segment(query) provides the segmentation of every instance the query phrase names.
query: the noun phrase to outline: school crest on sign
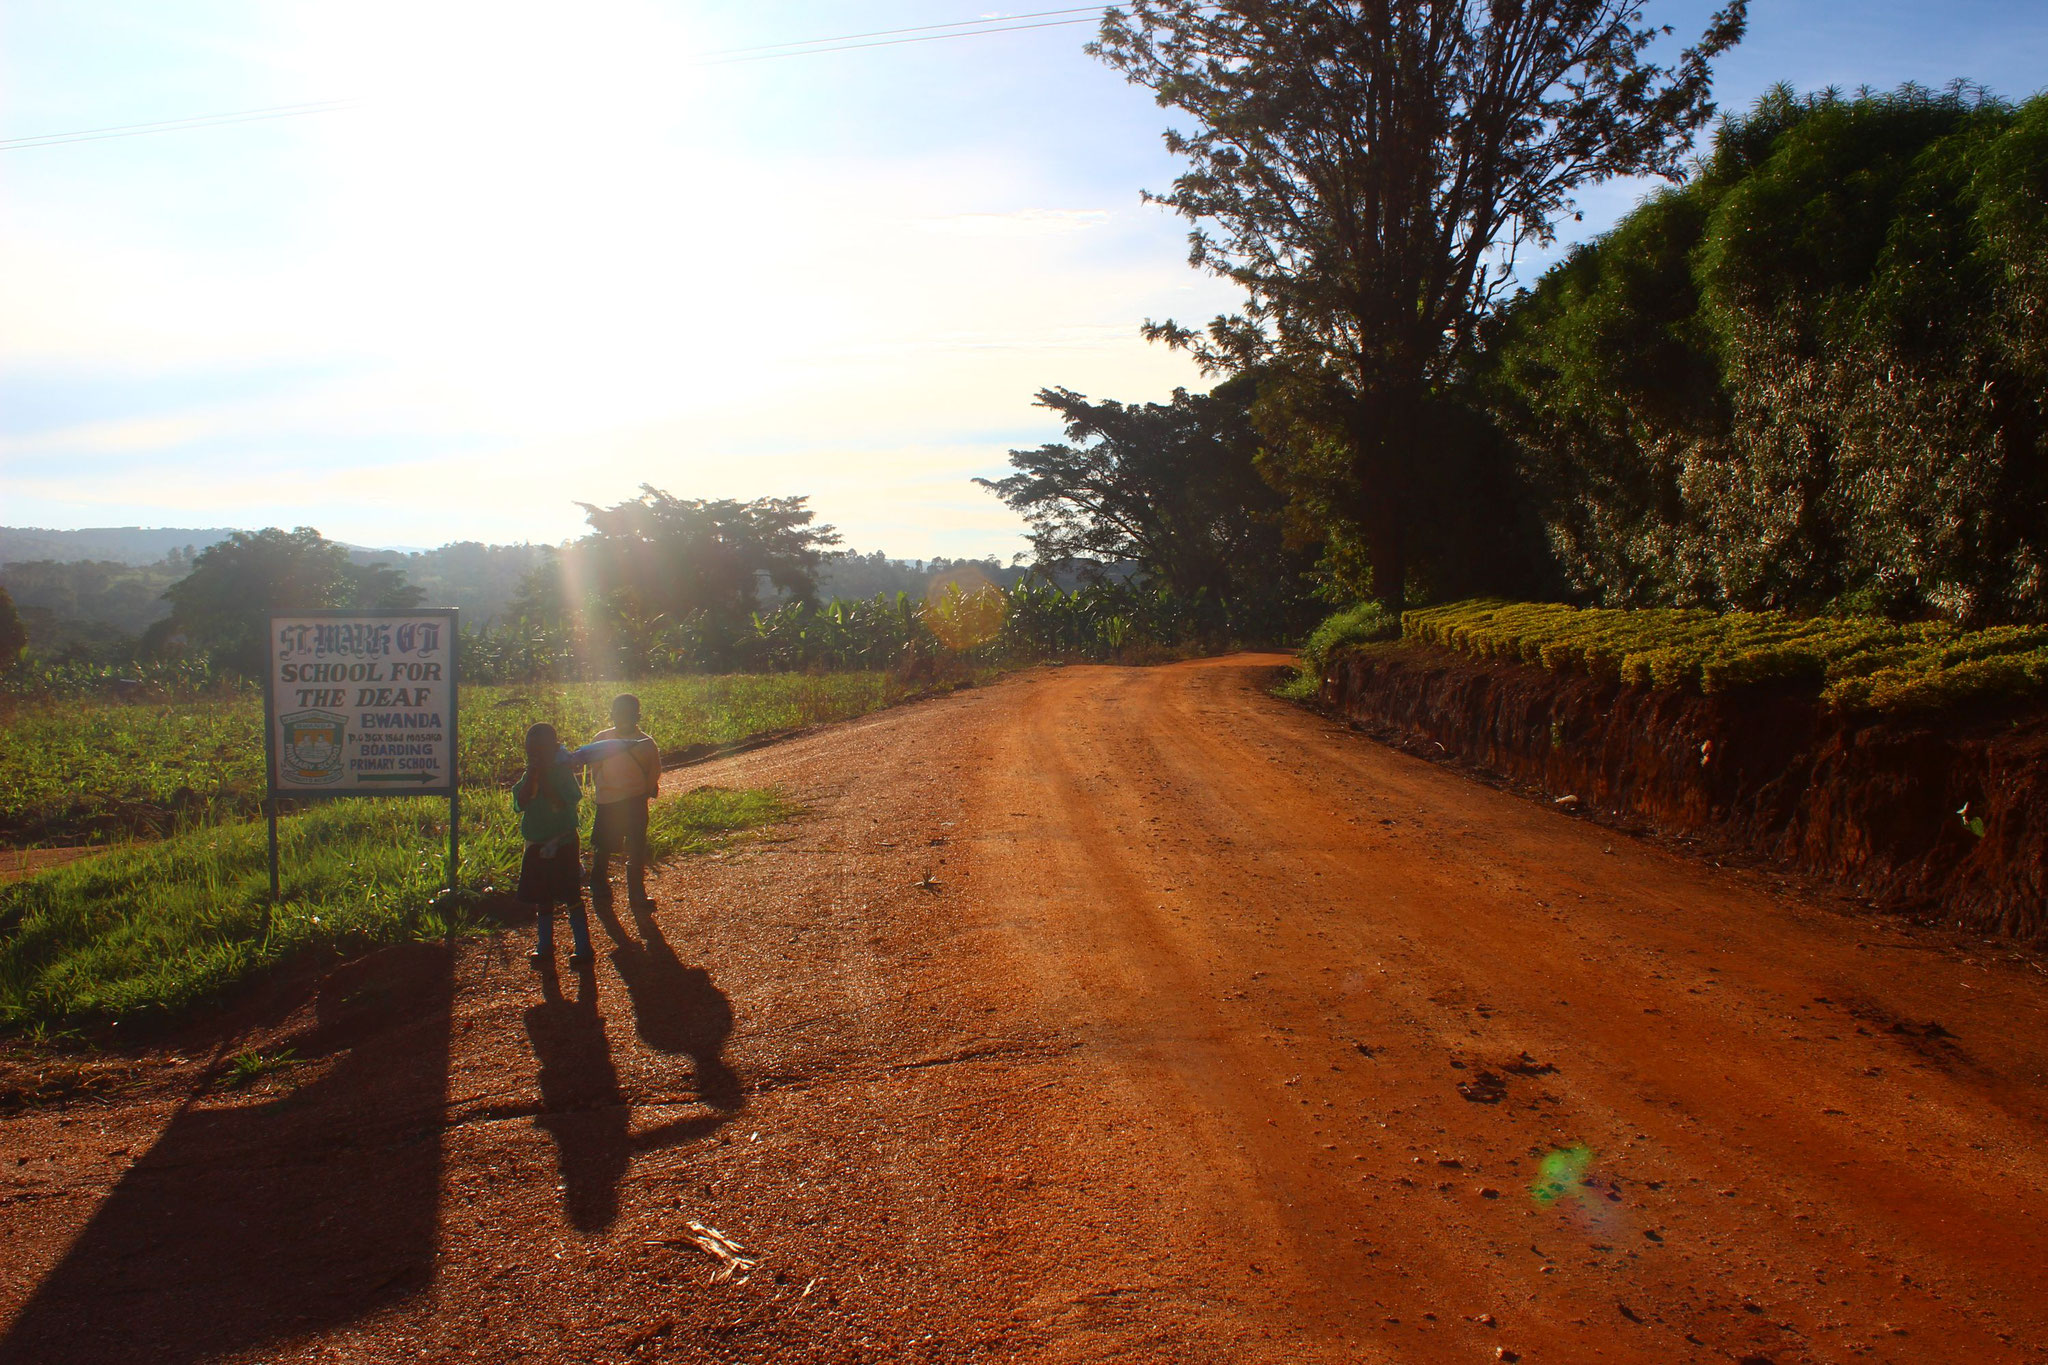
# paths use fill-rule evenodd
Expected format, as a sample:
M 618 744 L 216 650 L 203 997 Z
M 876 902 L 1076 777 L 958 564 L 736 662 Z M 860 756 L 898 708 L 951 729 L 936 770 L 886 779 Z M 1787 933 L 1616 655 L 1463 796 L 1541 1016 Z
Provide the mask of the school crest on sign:
M 296 785 L 318 785 L 336 782 L 343 776 L 345 721 L 343 716 L 326 711 L 308 710 L 280 716 L 279 723 L 282 734 L 280 777 L 285 782 Z

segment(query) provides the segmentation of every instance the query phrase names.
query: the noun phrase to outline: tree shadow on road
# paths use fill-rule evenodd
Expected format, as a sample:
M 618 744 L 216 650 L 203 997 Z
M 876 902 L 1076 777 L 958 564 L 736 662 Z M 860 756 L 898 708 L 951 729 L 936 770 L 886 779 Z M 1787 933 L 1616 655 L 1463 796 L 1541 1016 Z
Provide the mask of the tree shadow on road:
M 745 1106 L 740 1081 L 723 1060 L 723 1050 L 734 1026 L 730 1002 L 704 969 L 682 963 L 650 913 L 636 905 L 632 911 L 637 938 L 627 932 L 607 905 L 596 906 L 598 920 L 615 945 L 611 957 L 631 996 L 638 1036 L 648 1047 L 665 1054 L 688 1056 L 692 1061 L 698 1093 L 708 1105 L 730 1113 Z
M 0 1361 L 53 1365 L 147 1361 L 176 1365 L 246 1352 L 276 1340 L 343 1325 L 429 1284 L 436 1250 L 453 958 L 446 944 L 411 944 L 389 949 L 336 971 L 319 983 L 313 1029 L 288 1043 L 317 1077 L 268 1099 L 211 1087 L 186 1101 L 148 1152 L 126 1172 L 61 1261 L 42 1281 L 0 1344 Z M 290 1068 L 273 1084 L 289 1086 Z
M 567 1215 L 574 1227 L 587 1232 L 608 1229 L 617 1218 L 619 1187 L 635 1155 L 706 1136 L 728 1121 L 725 1112 L 678 1119 L 635 1134 L 631 1129 L 632 1106 L 622 1091 L 603 1017 L 598 1011 L 595 983 L 587 970 L 577 974 L 574 999 L 565 994 L 551 960 L 541 967 L 543 999 L 525 1012 L 524 1024 L 538 1062 L 542 1109 L 535 1122 L 555 1141 Z

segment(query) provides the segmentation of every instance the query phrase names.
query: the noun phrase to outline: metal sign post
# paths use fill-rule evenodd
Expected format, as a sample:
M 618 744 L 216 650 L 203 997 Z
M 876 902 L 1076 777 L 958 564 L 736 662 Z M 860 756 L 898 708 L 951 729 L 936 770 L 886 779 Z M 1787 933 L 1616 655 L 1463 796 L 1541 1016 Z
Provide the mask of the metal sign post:
M 321 799 L 343 796 L 446 796 L 449 803 L 448 891 L 454 893 L 459 867 L 458 676 L 458 612 L 454 609 L 343 609 L 271 613 L 268 621 L 269 665 L 264 692 L 270 887 L 272 904 L 281 896 L 278 830 L 279 799 Z

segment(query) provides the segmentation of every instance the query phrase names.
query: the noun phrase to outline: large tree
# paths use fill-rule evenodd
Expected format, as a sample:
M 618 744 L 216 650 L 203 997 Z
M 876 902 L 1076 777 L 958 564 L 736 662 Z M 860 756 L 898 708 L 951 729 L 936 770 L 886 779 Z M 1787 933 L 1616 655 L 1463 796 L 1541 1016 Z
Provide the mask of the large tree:
M 271 611 L 328 608 L 400 608 L 418 605 L 423 594 L 387 564 L 354 564 L 346 546 L 325 539 L 313 528 L 301 527 L 289 532 L 274 527 L 253 533 L 237 532 L 197 555 L 190 573 L 163 593 L 172 606 L 171 622 L 197 647 L 211 651 L 217 663 L 248 675 L 262 673 L 267 661 L 266 615 Z
M 1697 43 L 1660 60 L 1669 29 L 1646 24 L 1644 0 L 1141 0 L 1108 12 L 1092 52 L 1187 118 L 1166 134 L 1167 147 L 1188 163 L 1169 193 L 1147 196 L 1192 220 L 1191 262 L 1241 286 L 1246 307 L 1197 333 L 1174 322 L 1147 322 L 1147 335 L 1189 348 L 1212 373 L 1267 366 L 1292 375 L 1282 425 L 1296 435 L 1274 462 L 1276 478 L 1293 492 L 1290 451 L 1306 461 L 1305 482 L 1327 489 L 1331 446 L 1342 448 L 1341 499 L 1327 512 L 1366 547 L 1376 596 L 1396 610 L 1403 604 L 1416 477 L 1445 428 L 1435 408 L 1472 348 L 1478 324 L 1509 285 L 1516 249 L 1549 241 L 1575 190 L 1620 175 L 1676 176 L 1695 132 L 1711 118 L 1710 60 L 1742 35 L 1747 0 L 1729 0 Z
M 1304 563 L 1283 545 L 1280 522 L 1283 499 L 1261 479 L 1254 464 L 1261 443 L 1249 417 L 1257 380 L 1248 374 L 1227 381 L 1209 395 L 1176 390 L 1168 404 L 1096 402 L 1065 388 L 1043 389 L 1036 401 L 1062 417 L 1068 441 L 1009 453 L 1015 473 L 997 480 L 976 479 L 1026 519 L 1038 565 L 1057 569 L 1079 562 L 1130 563 L 1185 597 L 1206 591 L 1213 599 L 1299 596 Z
M 765 498 L 750 501 L 685 499 L 645 484 L 640 497 L 608 507 L 582 503 L 591 532 L 534 573 L 522 591 L 514 611 L 544 619 L 565 617 L 590 635 L 592 650 L 617 654 L 628 671 L 644 666 L 655 641 L 670 632 L 686 631 L 707 663 L 720 664 L 760 603 L 764 586 L 806 603 L 815 597 L 818 570 L 840 538 L 831 526 L 816 526 L 805 497 Z

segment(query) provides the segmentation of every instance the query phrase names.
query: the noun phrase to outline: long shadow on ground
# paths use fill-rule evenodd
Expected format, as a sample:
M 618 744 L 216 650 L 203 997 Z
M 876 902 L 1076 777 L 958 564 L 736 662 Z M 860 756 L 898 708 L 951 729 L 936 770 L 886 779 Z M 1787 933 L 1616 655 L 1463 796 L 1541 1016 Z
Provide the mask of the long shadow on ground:
M 216 1092 L 193 1097 L 117 1185 L 57 1267 L 43 1280 L 0 1346 L 0 1362 L 43 1365 L 198 1362 L 350 1322 L 381 1305 L 415 1294 L 431 1281 L 436 1243 L 453 959 L 446 945 L 414 944 L 386 950 L 329 975 L 318 989 L 315 1029 L 293 1042 L 299 1057 L 325 1065 L 324 1073 L 278 1098 L 260 1101 Z
M 699 1096 L 710 1106 L 729 1113 L 744 1107 L 744 1095 L 738 1079 L 722 1058 L 734 1024 L 730 1001 L 703 968 L 688 966 L 679 959 L 651 914 L 637 904 L 632 911 L 636 936 L 628 935 L 608 905 L 598 902 L 594 908 L 602 926 L 615 945 L 611 957 L 631 996 L 638 1036 L 646 1046 L 660 1053 L 690 1057 Z
M 587 970 L 577 974 L 575 998 L 565 995 L 551 960 L 541 965 L 542 1001 L 525 1011 L 525 1026 L 539 1066 L 542 1111 L 534 1120 L 555 1142 L 568 1217 L 582 1231 L 602 1231 L 618 1217 L 618 1188 L 635 1154 L 675 1145 L 712 1133 L 729 1119 L 725 1112 L 679 1119 L 636 1133 L 630 1131 L 632 1108 L 621 1088 L 603 1018 L 598 1010 L 595 984 Z

